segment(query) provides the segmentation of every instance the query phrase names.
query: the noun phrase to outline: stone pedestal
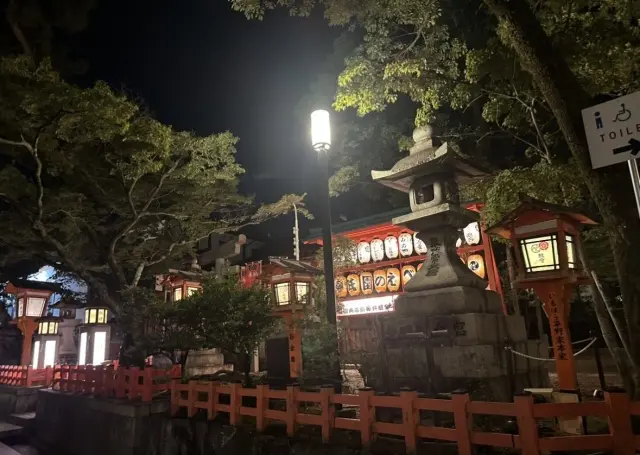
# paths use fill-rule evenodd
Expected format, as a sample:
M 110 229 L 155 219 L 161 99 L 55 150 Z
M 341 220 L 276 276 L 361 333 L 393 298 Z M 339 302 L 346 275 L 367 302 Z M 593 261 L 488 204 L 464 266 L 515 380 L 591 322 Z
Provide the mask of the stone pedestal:
M 224 356 L 217 347 L 214 349 L 193 351 L 189 353 L 185 367 L 186 374 L 189 376 L 210 375 L 222 370 L 233 371 L 233 365 L 226 365 L 224 362 Z

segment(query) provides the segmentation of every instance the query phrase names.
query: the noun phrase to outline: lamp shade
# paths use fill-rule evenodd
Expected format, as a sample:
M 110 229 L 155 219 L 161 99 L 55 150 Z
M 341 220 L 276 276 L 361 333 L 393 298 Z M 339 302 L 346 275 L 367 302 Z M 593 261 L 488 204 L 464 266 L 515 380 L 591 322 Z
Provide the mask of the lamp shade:
M 311 133 L 312 145 L 316 151 L 328 150 L 331 144 L 330 115 L 328 111 L 324 110 L 316 110 L 311 115 Z

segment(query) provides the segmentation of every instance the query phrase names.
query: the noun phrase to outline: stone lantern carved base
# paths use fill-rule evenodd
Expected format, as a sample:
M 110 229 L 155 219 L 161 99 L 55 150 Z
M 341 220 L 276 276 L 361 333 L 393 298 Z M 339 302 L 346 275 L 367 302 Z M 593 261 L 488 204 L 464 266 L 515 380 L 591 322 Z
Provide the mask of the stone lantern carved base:
M 467 286 L 482 289 L 486 288 L 486 283 L 461 262 L 455 247 L 459 229 L 478 219 L 477 215 L 456 205 L 444 203 L 433 207 L 425 209 L 394 219 L 392 223 L 405 226 L 418 232 L 417 237 L 424 242 L 428 250 L 427 257 L 422 267 L 407 284 L 404 288 L 407 293 L 458 286 Z

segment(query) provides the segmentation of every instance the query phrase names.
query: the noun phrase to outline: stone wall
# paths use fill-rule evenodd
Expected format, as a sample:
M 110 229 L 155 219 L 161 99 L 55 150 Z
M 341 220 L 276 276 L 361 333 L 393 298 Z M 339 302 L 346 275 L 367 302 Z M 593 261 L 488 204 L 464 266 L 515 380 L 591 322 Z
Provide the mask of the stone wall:
M 3 418 L 11 414 L 20 413 L 32 412 L 36 410 L 37 393 L 40 388 L 38 387 L 21 387 L 5 385 L 0 385 L 0 418 Z
M 168 418 L 169 404 L 168 399 L 147 404 L 118 400 L 100 399 L 79 395 L 72 395 L 50 390 L 40 390 L 37 395 L 36 426 L 37 439 L 34 443 L 46 453 L 63 453 L 67 455 L 147 455 L 148 443 L 153 418 Z

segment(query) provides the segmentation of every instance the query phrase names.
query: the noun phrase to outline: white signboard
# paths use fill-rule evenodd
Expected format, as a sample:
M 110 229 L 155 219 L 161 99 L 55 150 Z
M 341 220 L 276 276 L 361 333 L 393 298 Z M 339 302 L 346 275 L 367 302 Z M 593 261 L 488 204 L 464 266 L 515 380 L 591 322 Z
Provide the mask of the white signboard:
M 592 165 L 594 169 L 626 161 L 635 158 L 640 158 L 640 91 L 582 110 L 582 116 L 588 143 Z

